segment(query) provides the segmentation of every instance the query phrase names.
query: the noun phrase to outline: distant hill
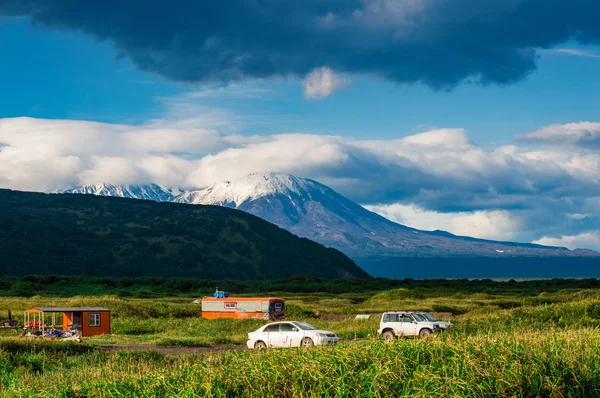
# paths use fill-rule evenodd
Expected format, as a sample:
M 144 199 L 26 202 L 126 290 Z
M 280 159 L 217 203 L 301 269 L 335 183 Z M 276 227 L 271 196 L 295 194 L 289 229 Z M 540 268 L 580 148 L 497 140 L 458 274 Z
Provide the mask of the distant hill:
M 354 262 L 338 251 L 292 234 L 255 216 L 239 211 L 217 206 L 196 206 L 173 203 L 161 203 L 88 195 L 64 195 L 23 192 L 0 189 L 0 275 L 50 274 L 63 275 L 132 276 L 180 276 L 219 279 L 274 279 L 300 275 L 309 275 L 327 278 L 352 277 L 369 277 Z

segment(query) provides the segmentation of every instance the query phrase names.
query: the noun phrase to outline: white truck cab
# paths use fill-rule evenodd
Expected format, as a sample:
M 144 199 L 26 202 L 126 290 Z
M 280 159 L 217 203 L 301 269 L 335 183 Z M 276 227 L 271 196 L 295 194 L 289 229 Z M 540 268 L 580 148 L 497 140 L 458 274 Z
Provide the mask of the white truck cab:
M 423 316 L 416 312 L 395 311 L 382 313 L 378 334 L 388 341 L 393 340 L 402 336 L 411 336 L 424 338 L 440 331 L 441 329 L 438 323 L 429 321 Z

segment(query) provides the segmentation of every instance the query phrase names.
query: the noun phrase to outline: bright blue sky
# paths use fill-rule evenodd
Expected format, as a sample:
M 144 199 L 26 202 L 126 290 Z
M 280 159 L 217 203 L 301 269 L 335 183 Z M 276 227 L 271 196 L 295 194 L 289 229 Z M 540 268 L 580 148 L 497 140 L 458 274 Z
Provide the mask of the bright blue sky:
M 303 99 L 301 82 L 295 79 L 242 83 L 247 86 L 266 90 L 259 98 L 207 98 L 200 102 L 217 108 L 229 110 L 257 122 L 239 125 L 237 131 L 242 133 L 263 134 L 290 132 L 343 135 L 354 138 L 394 138 L 416 133 L 434 127 L 465 127 L 478 145 L 489 146 L 510 143 L 513 135 L 525 133 L 547 125 L 596 119 L 600 108 L 600 79 L 597 72 L 600 65 L 600 58 L 552 52 L 541 53 L 537 71 L 523 81 L 507 86 L 471 84 L 463 84 L 450 91 L 435 91 L 422 85 L 405 85 L 363 76 L 353 77 L 349 87 L 323 99 L 309 100 Z M 28 18 L 0 19 L 0 86 L 4 94 L 0 98 L 0 117 L 28 116 L 41 118 L 80 119 L 115 123 L 138 124 L 163 115 L 166 107 L 159 99 L 214 86 L 210 84 L 187 84 L 171 82 L 162 77 L 136 69 L 128 58 L 118 59 L 112 45 L 79 33 L 32 28 Z M 587 47 L 585 51 L 593 54 L 596 49 Z
M 160 95 L 169 95 L 179 92 L 180 88 L 167 83 L 161 78 L 137 71 L 127 59 L 116 60 L 116 54 L 111 45 L 75 33 L 36 29 L 32 28 L 29 18 L 0 19 L 0 50 L 2 54 L 0 65 L 0 85 L 4 94 L 0 99 L 1 117 L 25 116 L 47 118 L 83 119 L 120 123 L 139 122 L 157 110 L 157 104 L 153 97 Z

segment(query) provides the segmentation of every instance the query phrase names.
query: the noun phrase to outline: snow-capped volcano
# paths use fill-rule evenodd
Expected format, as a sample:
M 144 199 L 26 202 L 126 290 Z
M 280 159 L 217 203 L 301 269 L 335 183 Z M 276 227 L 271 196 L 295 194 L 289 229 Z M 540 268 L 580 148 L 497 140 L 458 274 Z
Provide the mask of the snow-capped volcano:
M 124 185 L 124 186 L 108 184 L 101 184 L 97 185 L 85 185 L 71 189 L 62 190 L 58 193 L 83 194 L 90 194 L 100 196 L 107 196 L 128 198 L 150 200 L 161 202 L 165 202 L 172 201 L 176 195 L 180 193 L 179 191 L 154 184 L 144 184 Z
M 565 249 L 524 243 L 498 242 L 457 236 L 441 231 L 422 231 L 395 223 L 347 199 L 330 188 L 315 181 L 284 174 L 270 173 L 255 173 L 235 180 L 216 183 L 207 189 L 183 193 L 175 198 L 175 202 L 183 203 L 226 206 L 249 212 L 296 234 L 335 248 L 354 258 L 388 255 L 401 256 L 452 256 L 457 255 L 480 256 L 569 256 L 581 254 Z
M 224 206 L 245 211 L 267 220 L 298 235 L 322 242 L 326 241 L 330 246 L 354 239 L 348 228 L 356 227 L 356 218 L 360 213 L 364 216 L 371 214 L 391 223 L 345 198 L 326 186 L 315 181 L 280 173 L 255 173 L 235 180 L 216 183 L 203 190 L 186 192 L 176 197 L 173 202 Z

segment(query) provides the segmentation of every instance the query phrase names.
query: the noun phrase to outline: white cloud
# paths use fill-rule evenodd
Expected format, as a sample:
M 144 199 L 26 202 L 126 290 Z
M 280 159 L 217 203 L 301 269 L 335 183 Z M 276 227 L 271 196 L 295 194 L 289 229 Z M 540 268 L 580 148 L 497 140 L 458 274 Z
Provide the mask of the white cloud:
M 421 207 L 445 211 L 500 209 L 528 205 L 530 199 L 555 201 L 570 198 L 588 198 L 600 196 L 600 153 L 554 150 L 539 151 L 510 146 L 487 150 L 472 143 L 463 129 L 437 129 L 397 140 L 355 141 L 340 137 L 303 134 L 284 134 L 265 136 L 224 135 L 217 130 L 153 124 L 138 126 L 103 124 L 94 122 L 17 118 L 0 120 L 0 169 L 3 186 L 25 189 L 43 189 L 47 186 L 58 186 L 86 183 L 160 180 L 174 186 L 200 188 L 217 180 L 234 178 L 250 172 L 270 171 L 287 172 L 322 180 L 356 200 L 366 203 L 418 203 Z M 568 213 L 589 213 L 579 209 L 569 209 Z M 100 178 L 112 181 L 92 181 Z
M 591 232 L 587 232 L 576 235 L 568 236 L 563 236 L 559 238 L 544 237 L 533 242 L 538 244 L 555 246 L 566 247 L 570 249 L 585 248 L 596 250 L 600 250 L 600 231 L 595 231 Z
M 530 133 L 517 137 L 518 141 L 526 142 L 547 144 L 554 145 L 561 145 L 578 146 L 587 149 L 596 149 L 600 148 L 600 123 L 596 122 L 579 122 L 577 123 L 571 123 L 560 125 L 549 125 Z
M 574 220 L 583 220 L 591 217 L 591 215 L 589 214 L 585 214 L 575 213 L 573 214 L 568 214 L 568 217 Z
M 600 59 L 600 55 L 595 53 L 575 48 L 557 48 L 553 49 L 543 49 L 537 50 L 541 53 L 552 53 L 556 54 L 569 55 L 589 58 Z
M 295 125 L 298 121 L 292 116 L 279 112 L 275 114 L 243 110 L 250 99 L 255 106 L 260 103 L 268 104 L 281 99 L 280 93 L 274 90 L 263 88 L 260 81 L 243 84 L 212 85 L 204 86 L 194 91 L 187 92 L 172 96 L 156 97 L 161 109 L 154 117 L 145 123 L 146 127 L 169 129 L 201 129 L 219 131 L 219 133 L 229 135 L 253 129 L 259 129 L 264 131 L 265 127 L 275 126 Z
M 194 168 L 195 158 L 240 145 L 253 137 L 224 136 L 213 130 L 116 125 L 82 121 L 33 119 L 29 118 L 0 119 L 0 186 L 17 189 L 48 191 L 82 184 L 108 182 L 118 184 L 141 182 L 157 182 L 179 186 L 184 183 L 185 177 Z
M 444 213 L 425 210 L 414 205 L 391 204 L 393 205 L 365 205 L 366 208 L 391 220 L 415 228 L 425 230 L 444 230 L 457 235 L 496 240 L 513 240 L 517 237 L 515 232 L 523 229 L 522 222 L 508 211 L 487 211 Z
M 347 87 L 350 82 L 348 78 L 337 74 L 327 67 L 322 67 L 320 68 L 316 68 L 307 75 L 303 83 L 304 87 L 304 97 L 307 99 L 320 99 L 328 97 L 335 92 Z
M 470 140 L 464 129 L 437 129 L 409 136 L 399 141 L 406 144 L 413 144 L 417 146 L 422 146 L 427 147 L 438 146 L 450 148 L 463 148 L 470 145 Z

